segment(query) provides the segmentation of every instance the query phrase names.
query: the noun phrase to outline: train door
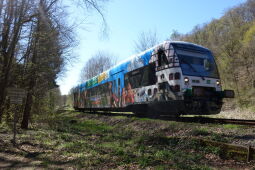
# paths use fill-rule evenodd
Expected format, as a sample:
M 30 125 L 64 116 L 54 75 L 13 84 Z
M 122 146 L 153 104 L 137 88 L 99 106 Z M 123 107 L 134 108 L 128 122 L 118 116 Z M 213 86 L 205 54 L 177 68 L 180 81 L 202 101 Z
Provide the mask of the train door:
M 122 89 L 124 86 L 124 77 L 123 72 L 120 72 L 114 75 L 114 80 L 112 82 L 112 107 L 121 107 Z
M 116 94 L 117 90 L 117 86 L 116 79 L 115 79 L 111 82 L 113 83 L 112 86 L 112 107 L 117 107 L 118 98 L 117 97 L 117 92 Z

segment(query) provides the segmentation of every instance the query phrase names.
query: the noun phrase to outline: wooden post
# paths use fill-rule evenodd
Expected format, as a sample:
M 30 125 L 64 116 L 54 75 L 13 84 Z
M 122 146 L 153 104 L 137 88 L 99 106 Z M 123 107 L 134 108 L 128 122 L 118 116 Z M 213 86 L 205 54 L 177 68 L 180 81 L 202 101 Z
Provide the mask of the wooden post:
M 13 126 L 13 141 L 12 141 L 14 146 L 16 146 L 16 135 L 17 131 L 16 126 L 17 128 L 16 124 L 17 126 L 17 112 L 19 112 L 15 109 L 14 115 Z
M 16 88 L 8 88 L 7 91 L 7 96 L 8 96 L 10 100 L 10 104 L 15 104 L 17 106 L 22 104 L 22 101 L 26 94 L 25 90 L 24 89 Z M 16 146 L 16 142 L 17 126 L 17 119 L 18 111 L 16 106 L 14 113 L 13 124 L 13 137 L 12 142 L 14 146 Z
M 251 158 L 251 148 L 250 144 L 247 148 L 247 162 L 250 162 Z

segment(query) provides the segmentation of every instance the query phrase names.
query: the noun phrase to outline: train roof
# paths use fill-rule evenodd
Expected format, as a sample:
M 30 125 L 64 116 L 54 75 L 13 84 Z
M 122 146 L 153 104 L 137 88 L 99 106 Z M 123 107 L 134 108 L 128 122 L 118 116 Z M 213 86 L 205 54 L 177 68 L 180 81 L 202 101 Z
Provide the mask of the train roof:
M 169 43 L 178 47 L 178 46 L 181 47 L 183 45 L 185 45 L 186 48 L 190 48 L 188 47 L 193 48 L 199 48 L 199 50 L 207 51 L 211 51 L 209 49 L 197 44 L 183 41 L 168 41 Z
M 155 46 L 137 54 L 135 54 L 120 62 L 114 66 L 103 72 L 106 72 L 112 75 L 122 71 L 123 69 L 128 67 L 127 65 L 133 60 L 137 59 L 138 58 L 143 58 L 146 62 L 145 66 L 146 65 L 148 64 L 152 53 L 153 53 L 153 50 L 159 47 L 166 46 L 170 47 L 169 46 L 171 45 L 175 46 L 180 47 L 183 45 L 195 48 L 203 49 L 204 51 L 208 51 L 210 50 L 204 47 L 193 43 L 182 41 L 165 41 Z M 92 78 L 87 80 L 83 83 L 75 87 L 76 88 L 84 89 L 87 83 L 98 77 L 100 75 L 97 75 Z

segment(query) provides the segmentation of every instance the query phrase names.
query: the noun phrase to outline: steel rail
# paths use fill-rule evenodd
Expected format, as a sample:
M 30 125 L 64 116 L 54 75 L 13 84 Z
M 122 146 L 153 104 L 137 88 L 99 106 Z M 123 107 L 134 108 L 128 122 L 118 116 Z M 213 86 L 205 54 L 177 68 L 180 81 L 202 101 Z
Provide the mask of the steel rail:
M 203 124 L 207 123 L 226 124 L 233 124 L 244 125 L 255 126 L 255 120 L 236 119 L 217 118 L 213 118 L 200 116 L 188 117 L 182 117 L 164 116 L 146 115 L 141 116 L 139 115 L 124 113 L 118 112 L 120 113 L 114 113 L 102 111 L 100 112 L 87 112 L 87 111 L 84 113 L 97 114 L 108 116 L 117 116 L 136 117 L 140 117 L 156 119 L 170 121 L 182 122 L 193 123 L 199 123 Z

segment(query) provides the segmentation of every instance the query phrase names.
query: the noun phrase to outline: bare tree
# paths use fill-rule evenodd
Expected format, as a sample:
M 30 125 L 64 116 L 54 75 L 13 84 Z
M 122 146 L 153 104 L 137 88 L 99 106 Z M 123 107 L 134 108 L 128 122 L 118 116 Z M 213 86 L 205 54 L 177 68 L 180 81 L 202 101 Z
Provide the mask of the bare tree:
M 76 5 L 77 3 L 77 7 L 83 10 L 84 14 L 82 15 L 86 16 L 88 13 L 90 14 L 95 11 L 97 12 L 95 13 L 99 15 L 102 22 L 101 33 L 102 37 L 107 37 L 108 33 L 108 28 L 106 20 L 104 13 L 105 12 L 104 7 L 107 2 L 111 0 L 73 0 Z M 83 24 L 83 21 L 82 23 L 79 24 Z M 77 23 L 76 24 L 77 26 Z
M 148 49 L 158 44 L 159 42 L 159 38 L 156 32 L 157 31 L 149 31 L 147 32 L 141 32 L 138 37 L 137 41 L 135 41 L 135 52 L 138 53 Z
M 84 66 L 80 74 L 80 82 L 83 82 L 105 71 L 115 64 L 116 64 L 116 57 L 112 54 L 108 52 L 104 51 L 99 51 L 89 59 Z
M 173 30 L 170 36 L 169 40 L 174 41 L 180 41 L 182 39 L 183 35 L 176 30 Z

